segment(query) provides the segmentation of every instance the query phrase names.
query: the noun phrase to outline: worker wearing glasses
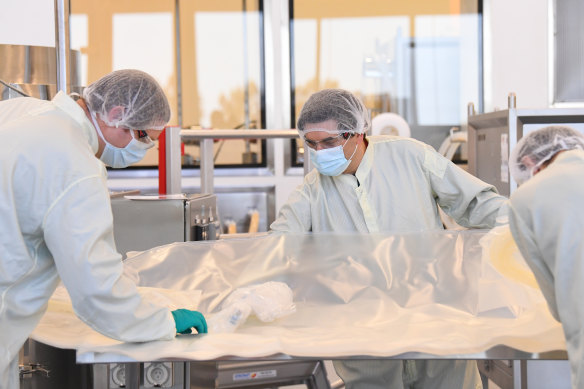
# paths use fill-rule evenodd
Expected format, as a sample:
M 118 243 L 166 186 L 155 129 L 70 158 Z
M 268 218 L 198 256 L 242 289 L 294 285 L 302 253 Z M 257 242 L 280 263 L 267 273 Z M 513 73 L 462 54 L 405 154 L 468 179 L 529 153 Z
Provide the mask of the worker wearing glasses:
M 302 185 L 293 192 L 270 227 L 275 232 L 402 233 L 444 229 L 437 207 L 442 209 L 462 226 L 473 228 L 490 228 L 494 226 L 500 209 L 506 200 L 491 186 L 464 171 L 438 153 L 430 146 L 413 139 L 394 136 L 365 136 L 371 125 L 366 107 L 356 96 L 342 89 L 326 89 L 312 95 L 301 110 L 297 125 L 298 131 L 316 169 L 307 174 Z M 370 388 L 473 388 L 482 387 L 476 361 L 452 360 L 429 361 L 365 360 L 334 360 L 335 369 L 344 382 L 347 389 Z M 387 341 L 400 334 L 387 334 Z
M 183 309 L 171 311 L 166 307 L 148 302 L 130 279 L 123 274 L 122 258 L 116 249 L 105 165 L 120 169 L 141 160 L 170 118 L 170 106 L 161 88 L 151 76 L 138 70 L 121 70 L 109 74 L 87 87 L 77 100 L 60 91 L 52 101 L 24 97 L 0 102 L 0 132 L 3 140 L 0 144 L 0 258 L 0 379 L 0 389 L 18 388 L 18 352 L 47 309 L 48 301 L 61 280 L 68 291 L 76 314 L 81 320 L 104 335 L 123 341 L 139 342 L 174 338 L 177 333 L 190 333 L 193 326 L 198 332 L 207 332 L 206 320 L 199 312 Z

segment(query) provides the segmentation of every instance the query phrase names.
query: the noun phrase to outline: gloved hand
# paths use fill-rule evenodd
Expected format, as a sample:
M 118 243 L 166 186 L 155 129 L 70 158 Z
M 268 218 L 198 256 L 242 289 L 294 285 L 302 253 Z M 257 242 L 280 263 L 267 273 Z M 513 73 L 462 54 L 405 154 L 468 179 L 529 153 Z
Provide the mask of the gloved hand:
M 183 334 L 191 334 L 191 327 L 195 328 L 199 334 L 203 333 L 207 333 L 207 325 L 206 321 L 204 317 L 201 313 L 197 311 L 193 311 L 186 309 L 178 309 L 171 312 L 174 318 L 176 327 L 178 333 Z

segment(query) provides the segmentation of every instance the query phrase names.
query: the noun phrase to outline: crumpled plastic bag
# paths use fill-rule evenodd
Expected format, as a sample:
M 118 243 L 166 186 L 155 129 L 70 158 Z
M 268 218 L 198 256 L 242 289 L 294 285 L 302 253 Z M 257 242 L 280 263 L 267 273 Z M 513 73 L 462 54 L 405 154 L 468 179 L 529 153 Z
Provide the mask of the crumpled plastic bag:
M 487 271 L 487 267 L 491 267 L 506 277 L 518 282 L 529 286 L 538 289 L 538 285 L 534 275 L 519 250 L 512 236 L 509 225 L 503 225 L 494 228 L 479 241 L 483 249 L 483 273 Z
M 295 312 L 295 306 L 293 302 L 293 293 L 286 283 L 272 281 L 264 283 L 240 288 L 233 291 L 222 304 L 220 311 L 210 316 L 207 321 L 209 333 L 222 333 L 233 332 L 242 324 L 246 321 L 250 314 L 254 313 L 256 317 L 263 322 L 270 322 Z
M 482 275 L 479 287 L 479 316 L 518 317 L 526 308 L 545 302 L 534 275 L 520 252 L 512 236 L 509 225 L 502 225 L 494 228 L 479 241 L 482 248 Z

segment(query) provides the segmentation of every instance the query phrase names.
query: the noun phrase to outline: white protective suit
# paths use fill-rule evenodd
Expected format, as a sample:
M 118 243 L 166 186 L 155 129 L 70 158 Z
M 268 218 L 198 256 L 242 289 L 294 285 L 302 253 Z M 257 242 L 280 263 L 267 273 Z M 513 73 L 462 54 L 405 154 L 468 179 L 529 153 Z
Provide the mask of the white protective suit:
M 69 292 L 76 314 L 92 328 L 110 337 L 124 341 L 145 341 L 157 339 L 172 339 L 176 333 L 174 320 L 169 310 L 143 301 L 134 284 L 122 274 L 121 255 L 117 253 L 113 237 L 113 224 L 104 166 L 95 156 L 98 146 L 96 131 L 80 106 L 64 93 L 59 93 L 52 102 L 29 98 L 18 98 L 0 102 L 0 209 L 0 350 L 0 389 L 18 388 L 18 352 L 45 312 L 49 298 L 61 279 Z
M 542 170 L 521 186 L 512 194 L 509 218 L 512 234 L 523 256 L 529 264 L 548 303 L 551 312 L 562 324 L 567 344 L 567 350 L 571 368 L 572 388 L 584 388 L 584 382 L 584 309 L 581 304 L 584 293 L 584 208 L 582 203 L 584 198 L 584 150 L 570 150 L 562 153 L 546 168 Z
M 271 226 L 271 230 L 282 232 L 358 232 L 363 233 L 424 231 L 443 228 L 438 209 L 438 205 L 459 224 L 466 227 L 485 228 L 493 227 L 500 207 L 505 203 L 506 199 L 498 195 L 494 187 L 485 183 L 464 171 L 436 152 L 432 147 L 412 139 L 389 136 L 368 137 L 369 144 L 355 175 L 325 176 L 313 170 L 305 178 L 303 185 L 294 191 Z M 417 361 L 414 366 L 412 362 L 390 361 L 355 361 L 335 362 L 335 368 L 348 389 L 357 388 L 405 388 L 415 380 L 415 387 L 432 388 L 469 388 L 482 387 L 475 361 Z

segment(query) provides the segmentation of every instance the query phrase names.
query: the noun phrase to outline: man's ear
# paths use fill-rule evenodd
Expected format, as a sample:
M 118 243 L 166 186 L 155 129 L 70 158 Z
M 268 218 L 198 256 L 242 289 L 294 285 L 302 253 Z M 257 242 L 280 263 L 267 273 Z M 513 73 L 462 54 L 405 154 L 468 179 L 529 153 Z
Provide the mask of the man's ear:
M 536 164 L 529 156 L 525 156 L 521 158 L 521 162 L 525 167 L 530 168 L 534 167 Z
M 108 113 L 108 122 L 112 123 L 113 122 L 118 122 L 123 119 L 125 108 L 122 106 L 114 106 Z

